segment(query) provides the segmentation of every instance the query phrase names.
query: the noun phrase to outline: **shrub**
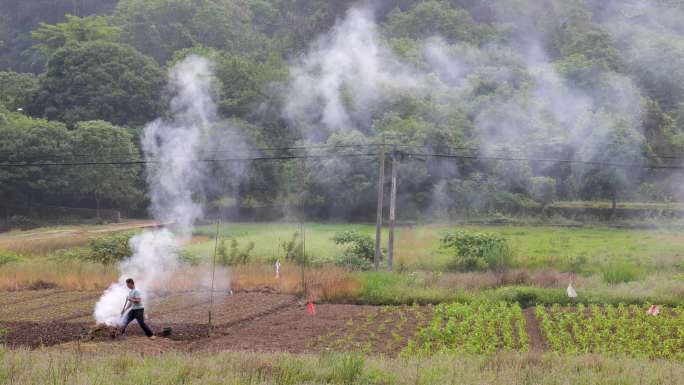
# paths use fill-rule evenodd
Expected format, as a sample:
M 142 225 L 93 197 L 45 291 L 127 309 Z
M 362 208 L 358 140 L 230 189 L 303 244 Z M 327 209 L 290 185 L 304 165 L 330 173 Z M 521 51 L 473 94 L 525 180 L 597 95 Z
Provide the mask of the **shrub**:
M 294 262 L 298 264 L 306 264 L 307 262 L 300 233 L 298 232 L 294 232 L 292 238 L 288 241 L 282 241 L 281 246 L 282 250 L 283 248 L 285 260 L 289 262 Z
M 614 262 L 605 267 L 602 274 L 605 282 L 611 284 L 627 283 L 635 280 L 639 278 L 640 272 L 637 266 L 622 262 Z
M 346 231 L 342 232 L 337 232 L 332 239 L 336 245 L 346 245 L 347 247 L 343 254 L 336 262 L 339 265 L 353 269 L 362 270 L 368 270 L 372 268 L 374 255 L 374 241 L 370 236 L 362 234 L 356 231 Z
M 225 266 L 231 266 L 241 264 L 247 264 L 253 251 L 255 246 L 254 242 L 250 241 L 243 249 L 240 249 L 238 242 L 235 238 L 231 238 L 230 249 L 226 248 L 225 239 L 221 240 L 217 251 L 218 263 Z
M 94 238 L 89 241 L 89 247 L 91 248 L 91 252 L 87 259 L 107 265 L 113 264 L 131 256 L 132 252 L 129 242 L 131 235 L 130 233 L 120 233 L 97 238 Z
M 506 239 L 497 235 L 480 232 L 458 231 L 444 234 L 440 240 L 440 248 L 444 251 L 453 254 L 453 259 L 449 267 L 453 269 L 464 271 L 470 271 L 490 269 L 495 270 L 504 270 L 511 266 L 512 258 L 512 253 Z
M 10 263 L 17 262 L 21 261 L 21 257 L 13 253 L 6 252 L 2 251 L 4 252 L 0 252 L 0 266 Z

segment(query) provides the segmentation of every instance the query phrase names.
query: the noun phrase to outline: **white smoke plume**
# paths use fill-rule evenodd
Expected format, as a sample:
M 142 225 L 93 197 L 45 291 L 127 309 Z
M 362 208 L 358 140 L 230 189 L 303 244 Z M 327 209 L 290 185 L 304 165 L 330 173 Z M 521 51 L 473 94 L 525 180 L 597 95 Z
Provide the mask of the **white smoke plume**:
M 544 50 L 545 33 L 525 22 L 534 20 L 534 7 L 526 17 L 513 7 L 499 6 L 497 10 L 499 20 L 513 25 L 511 41 L 504 40 L 480 46 L 458 41 L 447 41 L 438 35 L 421 42 L 421 50 L 405 58 L 392 51 L 371 11 L 362 7 L 354 7 L 327 33 L 313 43 L 308 51 L 300 60 L 293 62 L 284 115 L 295 126 L 302 128 L 304 137 L 311 141 L 324 141 L 334 132 L 358 130 L 367 134 L 374 134 L 372 124 L 383 117 L 385 104 L 399 94 L 408 94 L 412 97 L 427 98 L 444 110 L 466 110 L 473 128 L 471 141 L 477 143 L 485 156 L 543 157 L 549 153 L 551 158 L 563 158 L 570 154 L 580 161 L 615 161 L 619 163 L 638 163 L 644 138 L 641 130 L 643 97 L 640 90 L 629 77 L 607 69 L 595 71 L 594 78 L 581 85 L 574 82 Z M 510 162 L 494 167 L 500 171 L 499 180 L 515 179 L 522 175 L 533 176 L 531 165 L 523 162 Z M 614 139 L 616 130 L 629 131 L 629 142 L 620 149 L 625 155 L 624 159 L 607 159 L 606 143 Z M 534 164 L 537 174 L 559 164 Z M 447 196 L 444 185 L 435 190 L 435 199 Z M 586 167 L 578 166 L 572 170 L 573 174 L 587 172 Z M 458 170 L 454 169 L 444 174 L 458 175 Z
M 147 178 L 151 203 L 151 211 L 155 218 L 171 227 L 173 231 L 166 229 L 146 231 L 130 240 L 134 255 L 119 265 L 120 279 L 106 290 L 96 305 L 94 315 L 99 324 L 116 325 L 120 324 L 120 314 L 128 291 L 125 285 L 126 278 L 133 278 L 145 296 L 144 302 L 149 299 L 149 289 L 163 287 L 169 279 L 183 264 L 177 254 L 182 241 L 191 235 L 192 226 L 202 215 L 203 211 L 201 202 L 206 171 L 202 162 L 197 162 L 202 156 L 201 152 L 203 140 L 215 118 L 215 107 L 212 97 L 212 65 L 207 59 L 191 56 L 175 65 L 170 74 L 170 86 L 174 96 L 171 102 L 171 119 L 159 119 L 147 125 L 142 140 L 142 145 L 146 158 L 149 162 Z
M 368 133 L 372 109 L 397 90 L 417 89 L 422 83 L 411 67 L 401 62 L 385 45 L 381 44 L 372 9 L 354 7 L 348 11 L 345 18 L 334 26 L 331 31 L 315 41 L 305 55 L 290 67 L 290 80 L 287 92 L 288 96 L 284 112 L 285 117 L 295 125 L 308 127 L 321 126 L 327 129 L 327 133 L 355 129 Z M 319 132 L 303 132 L 308 138 L 321 139 Z

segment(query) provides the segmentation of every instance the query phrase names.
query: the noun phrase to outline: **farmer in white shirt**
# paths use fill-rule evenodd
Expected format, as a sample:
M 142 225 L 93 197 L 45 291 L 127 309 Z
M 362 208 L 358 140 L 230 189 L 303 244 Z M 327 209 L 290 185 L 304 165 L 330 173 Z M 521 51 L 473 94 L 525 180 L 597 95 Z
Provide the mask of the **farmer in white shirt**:
M 148 338 L 154 339 L 156 338 L 150 328 L 146 324 L 144 318 L 144 307 L 142 301 L 142 295 L 141 291 L 135 288 L 135 284 L 133 279 L 130 278 L 126 280 L 126 284 L 130 291 L 126 300 L 126 304 L 121 313 L 122 317 L 129 308 L 130 310 L 123 319 L 122 326 L 122 334 L 124 334 L 129 323 L 136 319 L 138 323 Z

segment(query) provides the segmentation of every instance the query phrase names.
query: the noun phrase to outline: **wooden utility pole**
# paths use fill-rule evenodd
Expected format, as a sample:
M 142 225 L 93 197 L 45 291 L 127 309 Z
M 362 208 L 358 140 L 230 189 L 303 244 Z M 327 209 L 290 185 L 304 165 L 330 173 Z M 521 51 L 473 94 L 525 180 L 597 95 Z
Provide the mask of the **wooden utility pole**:
M 395 227 L 396 215 L 396 204 L 397 182 L 398 169 L 399 161 L 398 163 L 396 148 L 394 148 L 391 157 L 392 163 L 390 201 L 389 214 L 389 225 L 388 248 L 388 268 L 392 271 L 394 256 Z
M 214 251 L 212 259 L 211 274 L 211 282 L 210 303 L 208 313 L 208 332 L 209 336 L 211 335 L 212 325 L 212 314 L 214 302 L 215 280 L 216 261 L 217 257 L 219 243 L 220 233 L 221 217 L 219 213 L 216 223 L 216 229 Z
M 385 160 L 385 148 L 384 142 L 380 149 L 379 156 L 379 165 L 378 188 L 377 206 L 376 229 L 375 249 L 374 256 L 374 270 L 378 272 L 381 255 L 381 238 L 383 215 L 384 178 Z

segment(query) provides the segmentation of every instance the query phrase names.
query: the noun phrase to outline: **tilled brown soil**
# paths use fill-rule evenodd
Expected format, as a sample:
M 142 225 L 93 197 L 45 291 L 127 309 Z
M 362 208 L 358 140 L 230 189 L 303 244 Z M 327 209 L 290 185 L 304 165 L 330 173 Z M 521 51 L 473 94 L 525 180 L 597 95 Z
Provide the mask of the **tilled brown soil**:
M 13 293 L 1 298 L 6 305 L 0 307 L 0 343 L 13 347 L 45 348 L 57 350 L 84 349 L 94 351 L 110 352 L 119 349 L 144 353 L 173 350 L 184 351 L 207 351 L 234 350 L 303 353 L 327 350 L 361 350 L 370 353 L 397 355 L 413 337 L 417 330 L 429 322 L 433 313 L 431 307 L 384 307 L 332 304 L 316 304 L 316 316 L 307 313 L 306 305 L 295 296 L 265 292 L 215 293 L 212 308 L 206 292 L 159 293 L 149 302 L 148 323 L 158 337 L 170 329 L 170 335 L 153 341 L 146 339 L 136 321 L 131 323 L 124 338 L 113 329 L 97 328 L 91 315 L 96 299 L 91 293 L 45 291 L 44 296 Z M 534 308 L 524 310 L 532 352 L 546 350 L 546 345 L 534 313 Z M 212 322 L 209 326 L 209 313 L 212 309 Z

